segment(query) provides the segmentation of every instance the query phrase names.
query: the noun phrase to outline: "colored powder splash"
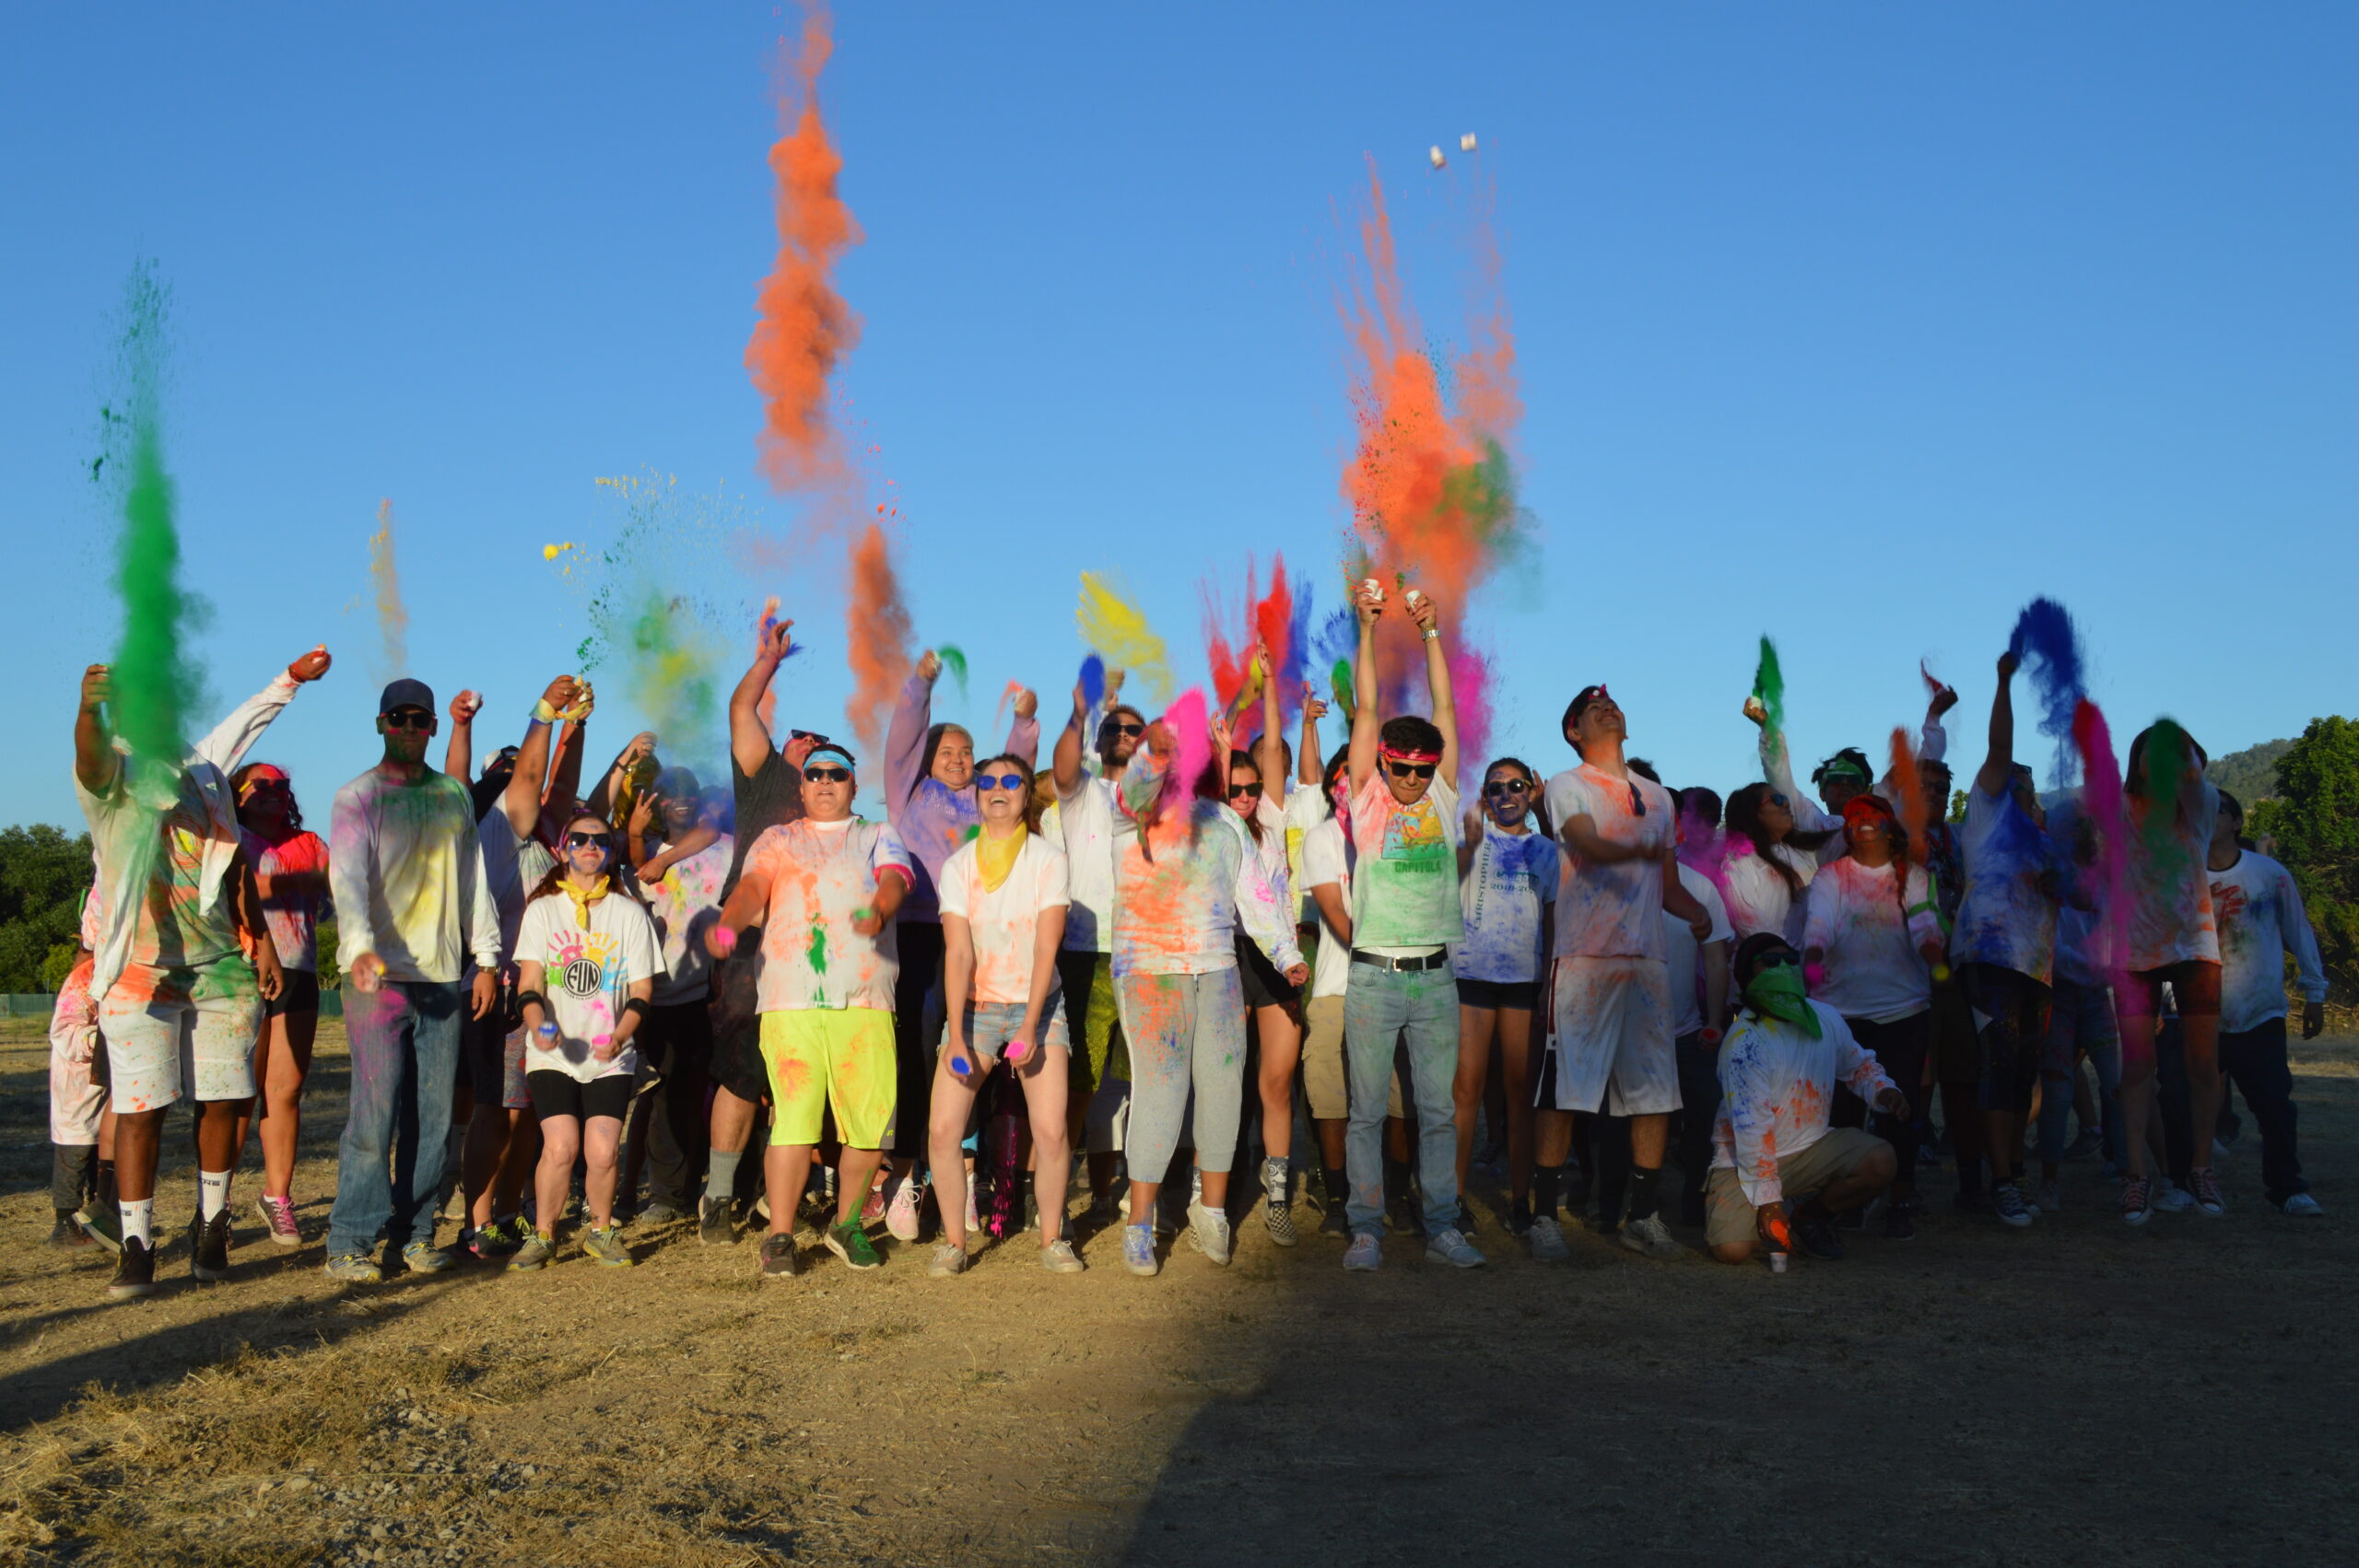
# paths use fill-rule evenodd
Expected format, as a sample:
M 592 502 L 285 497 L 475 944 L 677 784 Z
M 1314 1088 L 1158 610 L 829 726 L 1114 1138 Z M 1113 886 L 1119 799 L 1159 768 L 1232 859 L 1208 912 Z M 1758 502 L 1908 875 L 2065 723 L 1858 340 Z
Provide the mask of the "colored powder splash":
M 806 951 L 806 960 L 816 975 L 825 976 L 827 971 L 827 943 L 824 924 L 815 921 L 811 927 L 810 937 Z
M 1922 777 L 1907 728 L 1896 725 L 1890 734 L 1889 763 L 1892 793 L 1899 798 L 1886 802 L 1894 807 L 1907 834 L 1910 860 L 1920 865 L 1925 862 L 1929 849 L 1929 810 L 1923 789 Z
M 1144 683 L 1155 703 L 1169 703 L 1174 683 L 1166 642 L 1153 631 L 1137 603 L 1125 595 L 1111 574 L 1081 572 L 1077 624 L 1084 643 L 1101 656 L 1109 667 L 1123 669 Z
M 954 645 L 941 644 L 934 650 L 943 666 L 954 677 L 962 704 L 967 700 L 968 694 L 968 665 L 967 658 L 962 649 Z
M 1353 667 L 1349 660 L 1337 660 L 1329 671 L 1330 689 L 1332 705 L 1347 727 L 1355 721 L 1356 707 Z
M 188 750 L 192 715 L 203 697 L 204 673 L 188 644 L 208 617 L 209 610 L 182 581 L 182 551 L 175 521 L 175 487 L 164 466 L 160 431 L 160 393 L 170 295 L 148 263 L 135 266 L 127 287 L 118 360 L 122 401 L 101 412 L 107 451 L 93 466 L 98 474 L 112 456 L 123 490 L 113 584 L 121 599 L 124 621 L 112 658 L 110 716 L 113 728 L 141 757 L 177 764 Z
M 1207 699 L 1203 689 L 1191 687 L 1172 703 L 1162 719 L 1173 734 L 1175 744 L 1174 765 L 1163 786 L 1162 798 L 1164 802 L 1184 801 L 1192 794 L 1196 781 L 1213 758 Z
M 2088 954 L 2091 963 L 2110 978 L 2127 979 L 2119 971 L 2129 951 L 2126 901 L 2118 895 L 2129 868 L 2130 845 L 2125 809 L 2123 779 L 2106 718 L 2095 702 L 2084 697 L 2075 708 L 2071 739 L 2083 770 L 2082 807 L 2097 837 L 2097 860 L 2094 881 L 2102 951 Z
M 2039 731 L 2056 743 L 2052 783 L 2060 787 L 2072 781 L 2074 759 L 2071 734 L 2075 712 L 2085 693 L 2083 661 L 2075 626 L 2069 613 L 2052 599 L 2038 597 L 2028 603 L 2020 614 L 2010 638 L 2009 649 L 2032 681 L 2040 707 Z
M 2194 762 L 2191 738 L 2174 720 L 2160 717 L 2148 730 L 2140 760 L 2143 795 L 2140 833 L 2143 852 L 2157 885 L 2176 881 L 2186 868 L 2187 849 L 2177 831 L 2179 781 Z
M 1215 692 L 1225 710 L 1236 716 L 1255 696 L 1256 644 L 1268 649 L 1271 668 L 1259 672 L 1265 679 L 1275 680 L 1284 722 L 1298 712 L 1302 654 L 1295 646 L 1297 617 L 1282 556 L 1273 559 L 1271 585 L 1266 594 L 1259 588 L 1257 566 L 1249 558 L 1242 615 L 1237 637 L 1231 640 L 1229 617 L 1219 591 L 1209 582 L 1203 585 L 1205 638 Z
M 1099 655 L 1093 653 L 1085 657 L 1080 667 L 1078 680 L 1087 708 L 1094 711 L 1101 708 L 1105 700 L 1107 679 L 1107 665 Z
M 858 343 L 859 322 L 830 279 L 843 253 L 863 238 L 836 186 L 842 164 L 821 115 L 816 83 L 833 50 L 827 11 L 814 0 L 804 6 L 800 47 L 781 59 L 780 122 L 791 126 L 769 149 L 769 161 L 776 181 L 775 213 L 780 243 L 772 271 L 759 287 L 757 320 L 744 361 L 765 404 L 765 419 L 759 440 L 761 471 L 773 486 L 784 491 L 842 479 L 848 470 L 827 413 L 827 382 L 839 362 Z
M 1014 700 L 1021 695 L 1025 688 L 1020 681 L 1010 680 L 1004 687 L 995 710 L 994 720 L 994 731 L 1003 728 L 1005 717 Z
M 719 733 L 722 709 L 718 674 L 722 655 L 719 639 L 688 601 L 651 586 L 645 592 L 638 613 L 628 623 L 624 692 L 662 741 L 678 755 L 707 755 L 707 740 Z
M 846 706 L 847 717 L 867 754 L 881 755 L 886 717 L 910 668 L 911 620 L 902 600 L 883 525 L 872 522 L 854 544 L 850 556 L 847 609 L 847 654 L 854 685 Z
M 1350 508 L 1358 555 L 1352 573 L 1392 578 L 1432 593 L 1463 639 L 1471 624 L 1470 600 L 1507 565 L 1532 554 L 1537 525 L 1517 503 L 1517 485 L 1507 445 L 1520 417 L 1512 335 L 1498 283 L 1498 250 L 1485 213 L 1474 227 L 1479 294 L 1467 347 L 1444 366 L 1437 361 L 1408 304 L 1382 190 L 1370 162 L 1369 213 L 1361 225 L 1368 280 L 1344 306 L 1344 322 L 1356 356 L 1352 395 L 1359 434 L 1341 486 Z M 1395 610 L 1378 623 L 1386 710 L 1409 712 L 1424 667 L 1419 632 L 1405 613 Z M 1461 713 L 1461 755 L 1482 757 L 1488 734 L 1469 725 L 1470 709 Z
M 409 617 L 403 601 L 395 556 L 392 501 L 381 497 L 377 515 L 378 528 L 369 540 L 370 577 L 381 637 L 382 677 L 388 681 L 408 674 L 406 635 Z
M 1760 703 L 1766 716 L 1766 729 L 1783 742 L 1785 713 L 1784 705 L 1785 685 L 1775 642 L 1766 634 L 1761 637 L 1752 695 Z
M 1941 680 L 1931 673 L 1928 661 L 1920 660 L 1920 674 L 1928 691 L 1929 698 L 1937 698 L 1950 689 Z
M 1490 656 L 1475 646 L 1461 644 L 1450 647 L 1446 655 L 1463 755 L 1466 736 L 1488 737 L 1495 718 L 1490 695 L 1494 673 Z M 1465 766 L 1481 766 L 1479 755 L 1466 757 Z

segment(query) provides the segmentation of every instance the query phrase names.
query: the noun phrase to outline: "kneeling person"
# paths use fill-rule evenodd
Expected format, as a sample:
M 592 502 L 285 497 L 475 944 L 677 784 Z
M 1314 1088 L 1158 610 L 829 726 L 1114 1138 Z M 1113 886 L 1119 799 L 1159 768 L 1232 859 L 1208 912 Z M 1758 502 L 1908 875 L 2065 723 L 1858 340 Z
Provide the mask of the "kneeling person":
M 1862 1129 L 1831 1128 L 1829 1113 L 1837 1079 L 1878 1109 L 1905 1124 L 1907 1102 L 1872 1054 L 1860 1047 L 1839 1012 L 1805 996 L 1801 954 L 1775 933 L 1759 932 L 1742 943 L 1732 968 L 1745 1002 L 1722 1047 L 1719 1068 L 1722 1096 L 1708 1190 L 1707 1239 L 1717 1259 L 1740 1264 L 1754 1255 L 1757 1237 L 1784 1240 L 1789 1190 L 1808 1194 L 1790 1212 L 1791 1227 L 1803 1249 L 1825 1259 L 1843 1256 L 1833 1224 L 1834 1215 L 1865 1204 L 1892 1184 L 1898 1166 L 1891 1145 Z

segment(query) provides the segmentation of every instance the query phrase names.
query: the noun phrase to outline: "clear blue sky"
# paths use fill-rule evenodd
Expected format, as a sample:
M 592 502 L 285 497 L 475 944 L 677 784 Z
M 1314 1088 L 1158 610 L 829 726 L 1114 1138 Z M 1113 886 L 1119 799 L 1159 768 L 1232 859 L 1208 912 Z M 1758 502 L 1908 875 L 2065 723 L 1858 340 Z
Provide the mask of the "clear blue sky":
M 1275 548 L 1330 580 L 1351 427 L 1337 299 L 1367 155 L 1391 188 L 1410 286 L 1430 330 L 1455 333 L 1465 268 L 1426 147 L 1473 130 L 1496 183 L 1528 415 L 1520 438 L 1525 498 L 1545 526 L 1544 579 L 1525 603 L 1473 611 L 1510 666 L 1500 740 L 1555 768 L 1555 713 L 1578 684 L 1608 678 L 1671 781 L 1739 782 L 1750 761 L 1739 704 L 1762 630 L 1781 640 L 1798 751 L 1874 739 L 1921 707 L 1918 658 L 1957 680 L 1978 731 L 1992 660 L 2025 599 L 2052 592 L 2081 616 L 2118 732 L 2169 709 L 2221 752 L 2354 708 L 2349 623 L 2359 478 L 2358 14 L 2346 6 L 847 6 L 824 93 L 865 240 L 841 273 L 866 334 L 842 382 L 904 505 L 903 571 L 921 637 L 969 651 L 978 723 L 1011 674 L 1055 692 L 1072 681 L 1075 572 L 1118 566 L 1197 668 L 1196 581 Z M 0 508 L 18 608 L 0 627 L 17 758 L 0 784 L 0 821 L 75 820 L 68 778 L 75 676 L 114 640 L 106 519 L 88 481 L 116 300 L 134 258 L 151 254 L 176 292 L 179 343 L 166 437 L 196 584 L 217 608 L 203 647 L 218 708 L 318 639 L 341 659 L 264 742 L 314 806 L 370 760 L 375 674 L 365 550 L 379 497 L 396 502 L 417 674 L 490 694 L 487 744 L 519 729 L 533 692 L 571 661 L 580 613 L 537 549 L 612 522 L 593 476 L 663 471 L 689 490 L 760 494 L 743 347 L 769 253 L 770 49 L 787 18 L 760 6 L 351 10 L 16 7 L 0 25 Z M 842 731 L 840 563 L 831 556 L 723 592 L 780 591 L 815 647 L 789 667 L 781 719 Z M 637 723 L 610 698 L 593 739 L 600 761 Z

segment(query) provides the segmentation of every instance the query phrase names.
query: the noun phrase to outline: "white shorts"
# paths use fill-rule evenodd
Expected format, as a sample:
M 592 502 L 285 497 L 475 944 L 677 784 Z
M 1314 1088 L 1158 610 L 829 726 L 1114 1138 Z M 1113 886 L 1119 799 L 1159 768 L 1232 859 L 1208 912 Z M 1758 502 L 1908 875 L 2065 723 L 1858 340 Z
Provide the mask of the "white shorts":
M 1681 1108 L 1667 963 L 1630 957 L 1567 957 L 1555 960 L 1551 1047 L 1555 1109 L 1628 1116 L 1668 1113 Z
M 242 957 L 233 956 L 196 968 L 127 968 L 100 1005 L 100 1023 L 109 1058 L 110 1091 L 117 1113 L 134 1113 L 168 1107 L 187 1092 L 198 1102 L 232 1101 L 254 1096 L 252 1055 L 264 1013 L 253 969 Z

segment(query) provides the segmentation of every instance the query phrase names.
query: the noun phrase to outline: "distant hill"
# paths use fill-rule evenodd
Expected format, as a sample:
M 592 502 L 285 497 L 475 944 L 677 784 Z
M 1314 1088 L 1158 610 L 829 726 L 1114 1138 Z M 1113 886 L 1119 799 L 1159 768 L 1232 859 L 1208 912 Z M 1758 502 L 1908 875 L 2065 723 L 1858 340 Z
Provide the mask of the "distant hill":
M 2294 743 L 2291 738 L 2269 741 L 2212 760 L 2206 771 L 2207 778 L 2216 786 L 2236 795 L 2247 807 L 2256 801 L 2274 797 L 2278 791 L 2276 763 Z

